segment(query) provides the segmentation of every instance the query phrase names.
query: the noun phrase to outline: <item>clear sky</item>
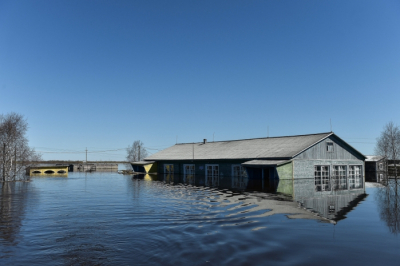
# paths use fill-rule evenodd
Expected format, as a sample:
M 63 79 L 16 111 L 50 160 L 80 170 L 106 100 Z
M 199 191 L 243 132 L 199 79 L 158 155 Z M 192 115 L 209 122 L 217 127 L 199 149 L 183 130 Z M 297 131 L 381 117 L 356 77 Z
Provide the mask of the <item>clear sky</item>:
M 43 159 L 85 159 L 85 147 L 89 150 L 88 160 L 123 160 L 126 154 L 124 149 L 135 140 L 142 140 L 152 153 L 180 142 L 199 142 L 204 138 L 220 140 L 263 137 L 274 136 L 329 132 L 331 118 L 333 131 L 364 154 L 373 154 L 376 139 L 387 122 L 400 123 L 400 1 L 293 1 L 81 1 L 36 1 L 0 0 L 0 113 L 16 112 L 25 115 L 29 124 L 28 138 L 31 146 L 43 152 Z

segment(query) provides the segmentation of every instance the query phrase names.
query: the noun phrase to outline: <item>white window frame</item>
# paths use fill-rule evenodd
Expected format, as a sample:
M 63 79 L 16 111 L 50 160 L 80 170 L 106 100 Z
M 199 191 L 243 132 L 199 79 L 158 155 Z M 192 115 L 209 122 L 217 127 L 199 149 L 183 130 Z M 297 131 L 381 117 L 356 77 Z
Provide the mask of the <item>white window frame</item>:
M 332 188 L 331 183 L 331 166 L 329 165 L 314 165 L 314 174 L 315 190 L 318 191 L 322 192 L 323 191 L 331 191 Z M 322 173 L 322 168 L 321 169 L 320 180 L 320 184 L 317 184 L 317 177 L 316 173 L 317 171 L 316 167 L 328 167 L 328 176 L 327 181 L 323 182 Z M 320 189 L 317 188 L 319 187 Z
M 333 190 L 336 186 L 336 190 L 347 190 L 348 188 L 348 169 L 347 165 L 342 165 L 338 164 L 340 165 L 333 165 L 332 168 L 331 176 L 332 188 Z M 336 176 L 336 171 L 335 167 L 338 167 L 339 169 L 338 170 L 339 174 L 340 175 Z M 338 183 L 336 184 L 332 184 L 335 182 L 332 180 L 338 180 Z M 340 167 L 344 167 L 344 170 L 342 168 L 341 170 Z M 343 187 L 343 184 L 345 184 L 345 187 Z M 341 182 L 344 180 L 346 182 Z M 342 175 L 343 173 L 344 172 L 344 175 Z
M 247 175 L 246 168 L 243 166 L 239 164 L 235 164 L 231 166 L 232 174 L 232 188 L 246 188 L 247 186 L 248 177 Z M 240 167 L 239 174 L 235 171 L 235 168 L 239 167 Z
M 383 163 L 379 163 L 379 170 L 383 170 Z
M 194 184 L 195 176 L 195 164 L 183 164 L 183 170 L 184 174 L 183 179 L 184 183 L 193 184 Z M 191 167 L 193 169 L 189 169 L 189 172 L 187 168 L 187 167 Z
M 210 186 L 208 187 L 217 186 L 219 185 L 219 164 L 206 164 L 205 167 L 205 186 Z M 208 170 L 209 167 L 213 168 L 211 170 L 212 172 L 211 176 L 209 175 Z M 216 176 L 214 172 L 215 171 L 215 167 L 217 167 L 218 172 Z
M 348 166 L 348 189 L 360 189 L 364 188 L 363 171 L 363 165 L 356 164 L 352 164 Z M 359 173 L 360 177 L 357 183 L 356 174 L 357 173 L 354 173 L 354 177 L 352 177 L 350 172 L 352 167 L 360 167 L 360 171 Z M 350 181 L 353 181 L 352 178 L 354 178 L 354 182 L 354 186 L 353 188 L 351 184 L 352 182 Z M 360 184 L 360 180 L 361 178 L 361 182 Z M 358 183 L 358 188 L 357 186 Z

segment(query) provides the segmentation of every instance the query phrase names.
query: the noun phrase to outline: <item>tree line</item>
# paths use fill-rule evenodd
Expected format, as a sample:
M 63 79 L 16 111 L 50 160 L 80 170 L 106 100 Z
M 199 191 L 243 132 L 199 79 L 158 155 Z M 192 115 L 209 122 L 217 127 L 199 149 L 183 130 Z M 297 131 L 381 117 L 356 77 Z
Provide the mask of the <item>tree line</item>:
M 2 182 L 9 181 L 13 181 L 19 179 L 24 176 L 25 167 L 32 165 L 32 162 L 36 162 L 41 160 L 41 156 L 33 149 L 29 147 L 26 135 L 28 128 L 28 124 L 26 120 L 22 115 L 15 113 L 9 113 L 5 115 L 0 114 L 0 179 Z

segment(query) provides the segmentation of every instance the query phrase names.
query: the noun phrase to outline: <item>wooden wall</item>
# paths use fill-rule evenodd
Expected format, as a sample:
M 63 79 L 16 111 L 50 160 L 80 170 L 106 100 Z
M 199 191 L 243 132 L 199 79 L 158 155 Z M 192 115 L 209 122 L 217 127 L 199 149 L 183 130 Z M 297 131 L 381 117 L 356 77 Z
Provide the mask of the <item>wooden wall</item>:
M 361 156 L 345 143 L 336 137 L 331 135 L 330 137 L 318 143 L 296 156 L 294 159 L 321 159 L 342 160 L 363 160 L 365 159 Z M 327 152 L 327 142 L 333 142 L 333 152 Z

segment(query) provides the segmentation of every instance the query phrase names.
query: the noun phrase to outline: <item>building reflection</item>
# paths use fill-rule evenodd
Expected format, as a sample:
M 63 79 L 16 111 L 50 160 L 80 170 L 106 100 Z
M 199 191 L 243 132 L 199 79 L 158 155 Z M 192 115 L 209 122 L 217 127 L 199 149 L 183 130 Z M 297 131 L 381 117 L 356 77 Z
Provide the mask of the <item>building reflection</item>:
M 160 176 L 160 180 L 170 184 L 182 184 L 216 188 L 239 192 L 262 192 L 273 195 L 275 199 L 279 199 L 279 195 L 286 200 L 289 197 L 291 201 L 296 203 L 296 208 L 292 208 L 292 213 L 296 213 L 301 209 L 306 210 L 316 216 L 322 217 L 328 221 L 334 223 L 346 218 L 346 214 L 352 210 L 366 197 L 365 188 L 357 189 L 343 189 L 343 186 L 329 185 L 332 189 L 328 191 L 327 190 L 321 191 L 316 188 L 315 178 L 291 180 L 267 179 L 262 180 L 248 178 L 247 176 L 238 178 L 226 177 L 220 177 L 212 179 L 197 175 L 190 176 L 165 174 Z
M 377 188 L 376 199 L 378 206 L 380 216 L 381 220 L 385 222 L 389 229 L 391 233 L 397 235 L 400 231 L 400 181 L 393 179 L 382 183 L 383 185 Z
M 0 238 L 4 244 L 9 245 L 16 245 L 19 232 L 22 225 L 22 221 L 24 217 L 27 198 L 28 183 L 24 182 L 3 182 L 5 183 L 0 183 L 2 187 L 1 186 L 0 203 Z

